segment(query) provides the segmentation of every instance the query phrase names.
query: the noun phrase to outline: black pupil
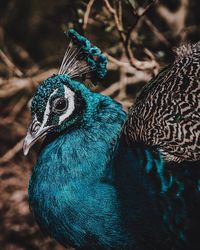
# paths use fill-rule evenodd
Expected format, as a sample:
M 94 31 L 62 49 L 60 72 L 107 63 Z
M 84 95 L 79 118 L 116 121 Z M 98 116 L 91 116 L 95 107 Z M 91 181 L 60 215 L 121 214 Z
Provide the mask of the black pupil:
M 55 107 L 57 110 L 64 110 L 66 107 L 66 100 L 65 99 L 61 99 L 57 101 Z

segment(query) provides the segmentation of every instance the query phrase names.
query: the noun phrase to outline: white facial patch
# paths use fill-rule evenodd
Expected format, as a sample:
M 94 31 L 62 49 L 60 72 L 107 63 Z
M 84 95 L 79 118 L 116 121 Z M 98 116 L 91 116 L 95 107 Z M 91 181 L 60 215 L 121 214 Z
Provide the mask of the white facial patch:
M 71 89 L 66 86 L 64 86 L 64 93 L 65 97 L 68 101 L 68 107 L 65 113 L 62 114 L 59 118 L 59 125 L 67 118 L 72 114 L 75 108 L 74 98 L 75 94 Z
M 59 117 L 59 125 L 67 118 L 73 113 L 75 106 L 74 101 L 74 97 L 75 93 L 69 88 L 66 86 L 64 86 L 64 95 L 68 102 L 68 107 L 66 111 Z M 58 89 L 56 89 L 50 96 L 47 103 L 43 118 L 43 122 L 41 128 L 42 130 L 44 126 L 45 127 L 46 124 L 51 111 L 50 104 L 51 97 L 57 93 Z

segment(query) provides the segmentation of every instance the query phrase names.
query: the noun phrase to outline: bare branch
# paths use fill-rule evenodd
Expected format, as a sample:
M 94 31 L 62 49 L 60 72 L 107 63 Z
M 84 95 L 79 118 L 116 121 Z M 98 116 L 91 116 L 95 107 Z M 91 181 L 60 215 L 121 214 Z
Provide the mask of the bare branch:
M 83 29 L 86 30 L 88 22 L 88 19 L 93 5 L 95 0 L 90 0 L 87 5 L 86 10 L 84 17 L 83 25 Z
M 0 94 L 0 98 L 6 98 L 10 97 L 23 90 L 30 90 L 36 87 L 38 84 L 39 83 L 55 73 L 56 73 L 56 71 L 55 69 L 51 69 L 49 70 L 41 73 L 33 77 L 22 78 L 18 78 L 14 77 L 8 80 L 3 80 L 5 79 L 0 78 L 0 87 L 1 85 Z
M 0 57 L 2 60 L 8 67 L 10 71 L 11 72 L 15 74 L 16 76 L 21 77 L 23 74 L 12 62 L 0 48 Z
M 157 3 L 159 1 L 157 0 L 152 0 L 147 6 L 143 7 L 139 7 L 137 11 L 137 15 L 140 17 L 144 15 L 150 8 L 152 5 Z
M 151 79 L 151 75 L 149 74 L 145 74 L 140 71 L 138 71 L 138 74 L 134 76 L 130 77 L 127 77 L 126 83 L 127 87 L 129 85 L 133 85 L 138 83 L 139 82 L 147 82 Z M 118 92 L 120 88 L 120 82 L 116 82 L 114 83 L 107 88 L 101 92 L 101 94 L 110 96 L 114 94 L 117 90 Z
M 178 35 L 184 28 L 189 5 L 189 0 L 181 0 L 180 3 L 179 8 L 174 12 L 170 11 L 168 8 L 161 4 L 157 6 L 157 11 L 160 16 L 164 19 L 171 29 L 173 31 L 174 35 Z
M 21 98 L 13 108 L 10 114 L 10 117 L 11 121 L 14 121 L 17 116 L 21 111 L 23 108 L 27 103 L 29 99 L 29 98 L 28 96 L 25 96 L 21 97 Z
M 25 139 L 20 140 L 13 148 L 12 148 L 5 153 L 0 159 L 0 164 L 5 163 L 11 160 L 18 152 L 22 150 L 23 144 L 23 140 Z
M 104 0 L 106 6 L 111 15 L 114 17 L 116 28 L 118 32 L 125 51 L 127 57 L 131 66 L 139 70 L 153 69 L 157 67 L 158 67 L 157 61 L 153 60 L 150 62 L 145 62 L 137 60 L 134 56 L 131 46 L 131 32 L 132 32 L 140 17 L 138 14 L 137 19 L 137 20 L 135 24 L 131 27 L 125 35 L 125 33 L 123 29 L 123 24 L 120 23 L 121 17 L 119 17 L 116 8 L 116 3 L 115 5 L 115 9 L 114 7 L 112 7 L 109 1 L 110 0 Z M 145 14 L 145 12 L 149 9 L 152 4 L 156 2 L 156 0 L 153 0 L 144 10 L 141 15 L 141 16 Z
M 123 43 L 125 42 L 126 38 L 125 34 L 124 33 L 122 25 L 120 23 L 119 16 L 118 18 L 117 12 L 111 5 L 109 1 L 110 0 L 104 0 L 105 4 L 107 8 L 110 13 L 111 14 L 113 15 L 116 26 L 117 29 L 121 39 Z
M 167 46 L 168 48 L 170 45 L 170 44 L 163 34 L 159 31 L 157 27 L 151 22 L 149 18 L 145 17 L 144 17 L 143 21 L 144 19 L 144 21 L 155 35 L 160 41 L 161 42 Z

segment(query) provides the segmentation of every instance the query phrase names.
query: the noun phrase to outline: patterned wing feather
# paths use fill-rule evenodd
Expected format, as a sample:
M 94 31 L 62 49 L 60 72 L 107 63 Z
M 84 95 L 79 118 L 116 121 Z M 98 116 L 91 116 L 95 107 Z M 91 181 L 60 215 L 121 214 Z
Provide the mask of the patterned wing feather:
M 185 160 L 190 161 L 200 160 L 200 41 L 199 43 L 181 46 L 177 51 L 177 57 L 173 64 L 167 67 L 163 70 L 143 88 L 141 93 L 136 100 L 135 105 L 129 110 L 129 118 L 126 123 L 124 131 L 130 143 L 133 143 L 137 141 L 153 146 L 158 147 L 163 155 L 166 161 L 180 162 Z

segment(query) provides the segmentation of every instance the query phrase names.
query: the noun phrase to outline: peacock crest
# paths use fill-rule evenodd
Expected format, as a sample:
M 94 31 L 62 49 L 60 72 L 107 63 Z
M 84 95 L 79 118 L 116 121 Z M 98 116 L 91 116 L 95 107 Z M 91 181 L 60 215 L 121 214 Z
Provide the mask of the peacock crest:
M 70 41 L 61 64 L 58 74 L 66 74 L 72 79 L 86 80 L 89 79 L 92 83 L 94 85 L 106 75 L 107 71 L 107 60 L 106 56 L 102 54 L 100 49 L 92 45 L 88 39 L 82 36 L 72 29 L 65 33 Z

